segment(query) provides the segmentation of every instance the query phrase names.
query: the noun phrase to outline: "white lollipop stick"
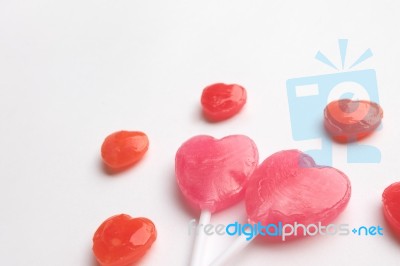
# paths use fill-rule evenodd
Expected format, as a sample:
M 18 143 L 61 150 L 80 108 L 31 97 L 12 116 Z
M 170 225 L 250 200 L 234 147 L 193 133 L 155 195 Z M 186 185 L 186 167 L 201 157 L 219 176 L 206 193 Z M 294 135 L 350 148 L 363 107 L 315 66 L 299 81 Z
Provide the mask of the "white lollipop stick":
M 210 223 L 211 217 L 211 212 L 207 210 L 202 210 L 201 213 L 197 230 L 196 231 L 192 254 L 191 262 L 190 265 L 193 266 L 202 266 L 202 260 L 204 256 L 204 253 L 206 236 L 203 228 L 204 228 L 205 225 Z
M 239 252 L 247 246 L 256 236 L 253 237 L 249 240 L 245 239 L 249 236 L 242 234 L 234 240 L 234 242 L 223 252 L 208 266 L 216 266 L 225 265 L 224 263 L 234 254 L 238 253 Z

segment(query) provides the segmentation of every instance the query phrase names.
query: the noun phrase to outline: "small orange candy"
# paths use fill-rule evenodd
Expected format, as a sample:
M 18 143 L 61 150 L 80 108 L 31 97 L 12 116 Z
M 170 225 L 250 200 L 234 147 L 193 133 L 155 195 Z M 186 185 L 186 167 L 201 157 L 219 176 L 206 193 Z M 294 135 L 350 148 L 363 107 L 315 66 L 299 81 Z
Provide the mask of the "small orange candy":
M 149 145 L 149 141 L 147 136 L 145 133 L 137 131 L 120 131 L 112 134 L 107 137 L 104 141 L 101 148 L 101 155 L 103 160 L 106 165 L 113 169 L 119 169 L 124 168 L 133 164 L 140 160 L 144 155 L 148 149 Z
M 100 225 L 93 237 L 93 247 L 92 249 L 97 260 L 101 266 L 126 266 L 131 265 L 144 256 L 156 239 L 157 235 L 155 226 L 152 221 L 146 218 L 133 218 L 126 214 L 120 214 L 109 218 Z

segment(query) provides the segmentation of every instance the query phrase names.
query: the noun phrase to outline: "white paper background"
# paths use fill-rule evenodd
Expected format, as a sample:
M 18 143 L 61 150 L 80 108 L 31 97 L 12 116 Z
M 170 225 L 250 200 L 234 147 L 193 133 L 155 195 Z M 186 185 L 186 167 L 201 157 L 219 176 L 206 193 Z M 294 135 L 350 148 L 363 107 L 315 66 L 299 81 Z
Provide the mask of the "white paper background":
M 187 233 L 188 222 L 199 215 L 185 208 L 177 191 L 174 176 L 174 155 L 181 143 L 193 135 L 207 134 L 219 137 L 239 133 L 249 135 L 258 144 L 261 160 L 277 150 L 301 147 L 292 139 L 285 85 L 286 79 L 335 72 L 312 58 L 319 49 L 336 63 L 340 62 L 337 38 L 349 38 L 348 60 L 352 61 L 369 47 L 375 55 L 356 69 L 374 68 L 377 74 L 380 97 L 385 113 L 383 129 L 365 141 L 381 149 L 382 164 L 347 164 L 344 146 L 334 146 L 334 165 L 349 175 L 353 186 L 352 197 L 347 209 L 336 222 L 358 225 L 380 225 L 387 228 L 381 213 L 381 193 L 386 186 L 400 179 L 400 166 L 398 156 L 400 128 L 398 124 L 400 41 L 400 2 L 396 1 L 253 1 L 110 1 L 98 0 L 42 1 L 0 0 L 0 260 L 2 265 L 95 265 L 91 250 L 91 236 L 102 221 L 112 215 L 122 213 L 151 218 L 157 226 L 158 238 L 151 250 L 141 261 L 140 265 L 188 265 L 192 240 Z M 230 265 L 398 265 L 400 260 L 400 244 L 386 231 L 384 237 L 317 237 L 280 245 L 265 245 L 256 241 L 231 261 Z M 110 176 L 103 171 L 99 151 L 103 139 L 110 133 L 121 129 L 145 131 L 152 145 L 142 162 L 121 174 Z M 223 123 L 209 124 L 201 117 L 199 100 L 203 87 L 215 82 L 240 83 L 248 89 L 248 102 L 241 114 Z M 245 220 L 244 205 L 240 204 L 213 217 L 213 223 L 227 223 Z M 229 237 L 210 237 L 205 261 L 209 261 L 233 240 Z

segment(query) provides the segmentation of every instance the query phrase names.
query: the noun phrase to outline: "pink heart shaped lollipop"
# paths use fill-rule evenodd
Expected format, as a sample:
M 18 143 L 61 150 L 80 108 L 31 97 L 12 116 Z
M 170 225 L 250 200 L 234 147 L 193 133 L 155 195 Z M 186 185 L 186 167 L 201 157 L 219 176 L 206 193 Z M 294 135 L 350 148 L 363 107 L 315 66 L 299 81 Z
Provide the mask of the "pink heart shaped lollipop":
M 178 185 L 183 194 L 190 204 L 203 210 L 207 210 L 212 213 L 228 207 L 240 201 L 244 196 L 244 189 L 251 175 L 257 166 L 258 162 L 258 151 L 254 142 L 248 137 L 241 135 L 236 135 L 228 136 L 219 140 L 210 136 L 200 135 L 192 138 L 185 142 L 179 149 L 176 154 L 175 170 Z
M 185 142 L 177 151 L 175 163 L 175 170 L 178 185 L 183 194 L 190 204 L 202 210 L 200 217 L 199 224 L 209 224 L 211 217 L 211 213 L 224 209 L 236 203 L 244 197 L 244 190 L 248 182 L 249 178 L 257 166 L 258 162 L 258 151 L 254 142 L 248 137 L 241 135 L 232 135 L 219 140 L 209 136 L 201 135 L 192 138 Z M 200 266 L 202 263 L 205 241 L 205 235 L 202 230 L 197 236 L 193 248 L 190 266 Z
M 267 158 L 252 175 L 246 191 L 245 201 L 249 224 L 280 224 L 284 225 L 297 223 L 307 226 L 311 224 L 315 225 L 319 223 L 325 225 L 337 217 L 345 208 L 350 198 L 351 188 L 349 180 L 345 174 L 334 168 L 316 165 L 311 157 L 297 150 L 289 150 L 276 153 Z M 213 261 L 210 265 L 215 266 L 223 265 L 230 256 L 246 246 L 250 242 L 247 237 L 251 235 L 250 241 L 255 238 L 250 229 L 249 235 L 243 234 L 235 240 L 233 244 Z M 269 238 L 267 232 L 258 232 Z M 304 236 L 300 231 L 297 236 Z M 292 235 L 288 239 L 296 237 Z
M 350 182 L 347 176 L 337 169 L 330 167 L 316 165 L 313 159 L 309 156 L 297 150 L 289 150 L 276 153 L 267 158 L 257 169 L 252 176 L 252 178 L 248 185 L 245 198 L 246 209 L 250 223 L 272 223 L 293 224 L 296 222 L 305 225 L 322 223 L 322 225 L 326 225 L 336 218 L 345 208 L 350 198 L 351 190 Z

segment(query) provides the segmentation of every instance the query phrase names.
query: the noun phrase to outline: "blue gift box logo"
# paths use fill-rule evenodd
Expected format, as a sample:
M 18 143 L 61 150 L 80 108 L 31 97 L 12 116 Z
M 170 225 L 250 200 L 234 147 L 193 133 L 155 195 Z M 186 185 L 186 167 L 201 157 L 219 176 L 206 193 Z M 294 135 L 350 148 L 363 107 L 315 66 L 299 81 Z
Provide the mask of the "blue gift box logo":
M 318 140 L 320 144 L 318 148 L 307 151 L 305 152 L 313 157 L 318 164 L 325 165 L 332 165 L 332 152 L 333 144 L 331 139 L 327 135 L 323 127 L 323 111 L 328 102 L 335 100 L 345 98 L 356 100 L 357 99 L 369 100 L 374 102 L 379 103 L 379 98 L 377 85 L 376 72 L 372 69 L 351 71 L 330 74 L 289 79 L 286 84 L 289 106 L 292 134 L 295 141 Z M 356 143 L 352 143 L 347 145 L 347 163 L 379 163 L 381 160 L 381 152 L 375 147 L 368 145 Z M 342 69 L 345 69 L 345 62 L 347 46 L 348 41 L 344 39 L 339 39 L 339 46 L 342 62 Z M 372 56 L 372 51 L 368 49 L 348 68 L 350 69 Z M 329 59 L 320 52 L 317 52 L 316 59 L 333 68 L 339 70 Z

